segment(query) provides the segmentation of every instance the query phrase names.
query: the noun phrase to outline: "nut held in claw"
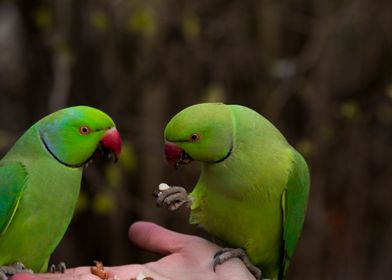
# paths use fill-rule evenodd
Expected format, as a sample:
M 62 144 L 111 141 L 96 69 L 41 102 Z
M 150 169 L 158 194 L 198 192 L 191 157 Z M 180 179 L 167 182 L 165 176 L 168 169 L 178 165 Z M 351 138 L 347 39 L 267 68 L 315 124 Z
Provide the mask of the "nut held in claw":
M 159 191 L 160 191 L 162 192 L 167 190 L 171 187 L 169 185 L 165 183 L 163 183 L 159 184 L 159 188 L 158 186 Z

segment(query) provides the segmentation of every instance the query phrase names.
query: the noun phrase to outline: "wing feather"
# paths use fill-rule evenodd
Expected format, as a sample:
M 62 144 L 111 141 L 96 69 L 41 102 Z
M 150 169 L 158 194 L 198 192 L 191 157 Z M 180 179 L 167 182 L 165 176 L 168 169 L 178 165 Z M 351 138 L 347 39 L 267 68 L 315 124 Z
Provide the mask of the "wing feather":
M 286 189 L 282 197 L 283 222 L 284 224 L 283 232 L 284 246 L 284 256 L 280 279 L 285 279 L 288 271 L 289 264 L 293 255 L 301 233 L 304 222 L 308 200 L 310 185 L 310 178 L 308 168 L 306 163 L 302 156 L 298 152 L 293 149 L 293 167 L 289 175 Z
M 15 162 L 12 163 L 0 164 L 0 238 L 4 234 L 8 227 L 18 207 L 19 202 L 24 189 L 27 176 L 27 172 L 22 164 Z

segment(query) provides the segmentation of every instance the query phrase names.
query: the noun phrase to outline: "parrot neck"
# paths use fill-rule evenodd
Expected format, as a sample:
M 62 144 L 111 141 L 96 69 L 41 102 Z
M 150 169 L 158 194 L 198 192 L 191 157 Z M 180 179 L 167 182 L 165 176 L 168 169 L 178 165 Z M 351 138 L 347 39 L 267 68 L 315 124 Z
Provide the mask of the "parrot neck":
M 69 164 L 63 161 L 58 157 L 56 155 L 51 149 L 45 140 L 44 136 L 40 133 L 39 137 L 45 148 L 53 158 L 61 164 L 68 167 L 73 168 L 79 168 L 83 167 L 84 164 L 90 160 L 90 157 L 87 161 L 80 164 L 75 165 Z
M 40 138 L 46 149 L 53 158 L 63 165 L 67 166 L 68 167 L 79 167 L 77 166 L 73 166 L 66 163 L 57 157 L 52 151 L 46 142 L 43 136 L 44 135 L 40 135 Z
M 224 161 L 228 158 L 229 158 L 232 153 L 233 147 L 232 145 L 226 155 L 222 158 L 212 163 L 216 163 L 214 164 L 219 163 Z

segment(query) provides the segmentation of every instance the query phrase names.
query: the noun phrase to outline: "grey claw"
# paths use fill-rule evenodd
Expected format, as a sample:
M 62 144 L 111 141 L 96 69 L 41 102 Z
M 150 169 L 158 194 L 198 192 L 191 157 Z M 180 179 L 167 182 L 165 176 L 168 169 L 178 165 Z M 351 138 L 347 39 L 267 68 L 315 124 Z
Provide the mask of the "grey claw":
M 48 272 L 53 273 L 57 272 L 56 271 L 56 265 L 55 264 L 51 264 L 48 270 Z
M 189 199 L 187 191 L 182 187 L 175 186 L 162 191 L 157 191 L 153 193 L 153 196 L 156 197 L 156 202 L 157 206 L 164 207 L 172 211 L 176 210 L 177 209 L 184 204 L 189 205 L 191 204 L 191 200 Z
M 4 272 L 0 270 L 0 280 L 8 280 L 8 278 Z
M 65 273 L 66 269 L 66 265 L 65 262 L 60 262 L 58 266 L 59 268 L 60 273 Z
M 20 262 L 18 262 L 13 264 L 4 266 L 0 266 L 0 280 L 6 280 L 9 278 L 6 276 L 13 276 L 14 274 L 21 273 L 28 273 L 33 274 L 33 271 L 30 269 L 26 268 L 24 264 Z
M 51 265 L 49 269 L 49 272 L 52 273 L 65 273 L 66 269 L 66 266 L 64 262 L 60 262 L 60 263 L 56 265 L 54 264 Z
M 263 279 L 262 278 L 262 273 L 260 269 L 251 263 L 245 251 L 241 248 L 224 248 L 215 253 L 214 258 L 213 269 L 214 273 L 216 269 L 216 266 L 223 263 L 228 260 L 232 258 L 240 258 L 251 274 L 254 275 L 257 280 Z

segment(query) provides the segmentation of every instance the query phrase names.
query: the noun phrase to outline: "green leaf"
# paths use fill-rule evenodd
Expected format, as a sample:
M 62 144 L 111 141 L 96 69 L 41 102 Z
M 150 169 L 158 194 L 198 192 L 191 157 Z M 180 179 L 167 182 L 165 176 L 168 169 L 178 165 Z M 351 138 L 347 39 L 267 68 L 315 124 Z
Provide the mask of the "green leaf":
M 97 11 L 93 11 L 90 16 L 90 21 L 93 26 L 100 30 L 105 31 L 107 30 L 109 25 L 109 21 L 108 17 L 104 12 L 96 10 Z
M 115 210 L 115 199 L 110 194 L 106 193 L 101 193 L 96 195 L 94 199 L 92 204 L 92 208 L 93 212 L 99 215 L 107 215 L 111 213 Z
M 302 139 L 297 143 L 296 148 L 304 157 L 308 156 L 312 154 L 314 149 L 312 142 L 308 139 Z
M 122 150 L 121 155 L 119 160 L 119 164 L 127 171 L 134 171 L 137 165 L 137 158 L 134 150 L 131 144 L 127 142 L 124 141 L 122 145 Z
M 77 214 L 81 212 L 86 211 L 89 206 L 89 198 L 87 194 L 83 191 L 81 191 L 79 195 L 75 210 L 76 215 Z
M 118 165 L 108 165 L 105 170 L 105 175 L 108 186 L 113 188 L 117 188 L 121 186 L 122 182 L 122 175 L 121 170 Z
M 200 34 L 200 26 L 199 21 L 197 17 L 193 15 L 189 15 L 184 19 L 183 24 L 183 29 L 184 37 L 189 41 L 193 41 L 193 40 L 198 38 Z
M 47 7 L 38 7 L 34 12 L 34 22 L 38 29 L 48 29 L 51 25 L 52 27 L 52 22 L 53 20 L 51 12 Z
M 150 37 L 155 34 L 156 28 L 156 24 L 155 19 L 153 13 L 149 10 L 145 8 L 138 8 L 133 14 L 132 16 L 128 18 L 127 24 L 127 28 L 129 31 L 134 33 L 138 33 L 147 37 Z
M 341 104 L 340 109 L 340 114 L 347 119 L 352 120 L 358 120 L 361 116 L 362 115 L 361 110 L 357 102 L 353 101 L 349 101 Z
M 203 99 L 203 102 L 225 102 L 225 91 L 222 85 L 218 83 L 210 83 L 205 90 L 205 95 Z

